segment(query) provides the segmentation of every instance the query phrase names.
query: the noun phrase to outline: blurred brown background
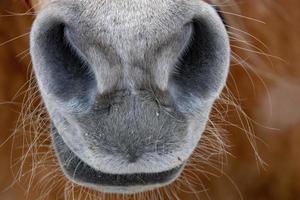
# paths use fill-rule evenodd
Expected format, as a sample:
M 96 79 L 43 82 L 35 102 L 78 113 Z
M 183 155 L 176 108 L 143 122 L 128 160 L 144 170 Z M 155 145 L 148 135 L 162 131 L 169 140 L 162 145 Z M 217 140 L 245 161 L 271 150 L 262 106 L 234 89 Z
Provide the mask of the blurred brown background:
M 180 199 L 196 199 L 233 200 L 243 198 L 247 200 L 295 200 L 300 199 L 300 66 L 300 0 L 238 0 L 237 3 L 243 15 L 260 20 L 264 23 L 248 18 L 244 18 L 224 13 L 226 17 L 237 18 L 244 23 L 239 28 L 245 31 L 237 31 L 240 35 L 244 35 L 244 41 L 233 39 L 232 48 L 243 60 L 240 64 L 232 63 L 231 74 L 228 81 L 228 86 L 249 118 L 240 120 L 239 115 L 236 111 L 228 112 L 226 119 L 229 123 L 219 123 L 227 130 L 224 134 L 229 146 L 227 150 L 231 153 L 225 162 L 221 172 L 216 176 L 212 176 L 204 180 L 207 192 L 196 193 L 198 195 L 179 194 Z M 22 101 L 31 69 L 28 53 L 28 34 L 33 16 L 23 15 L 26 10 L 21 2 L 17 0 L 0 0 L 0 7 L 0 200 L 25 200 L 25 192 L 20 185 L 10 186 L 14 179 L 11 170 L 11 154 L 17 158 L 21 156 L 16 144 L 11 149 L 13 140 L 9 139 L 14 130 L 17 119 L 22 107 Z M 257 151 L 266 164 L 263 168 L 257 161 L 257 158 L 249 140 L 249 133 L 245 133 L 250 127 L 256 135 Z M 56 189 L 48 199 L 65 199 L 58 196 L 54 193 L 63 192 Z M 225 3 L 223 6 L 225 11 L 230 11 L 231 7 Z M 40 191 L 33 191 L 38 198 Z M 17 138 L 15 142 L 22 144 Z M 250 124 L 247 130 L 247 120 Z

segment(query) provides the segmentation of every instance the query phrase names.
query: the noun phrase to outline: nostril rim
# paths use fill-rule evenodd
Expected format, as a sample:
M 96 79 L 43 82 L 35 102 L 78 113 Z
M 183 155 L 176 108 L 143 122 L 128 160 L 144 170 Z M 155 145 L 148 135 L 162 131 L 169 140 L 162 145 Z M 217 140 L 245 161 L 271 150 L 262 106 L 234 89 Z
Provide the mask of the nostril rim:
M 31 33 L 31 52 L 33 65 L 39 85 L 47 95 L 50 95 L 58 100 L 67 104 L 71 109 L 67 110 L 86 110 L 92 100 L 92 96 L 96 83 L 94 75 L 88 63 L 82 55 L 82 53 L 73 41 L 71 35 L 68 25 L 58 19 L 49 17 L 47 18 L 43 17 L 36 20 Z
M 201 109 L 201 102 L 207 101 L 212 101 L 217 98 L 225 84 L 228 72 L 230 57 L 230 49 L 228 35 L 225 27 L 220 17 L 216 15 L 214 21 L 208 17 L 210 16 L 195 16 L 192 20 L 192 22 L 188 24 L 192 29 L 191 36 L 177 62 L 176 67 L 170 81 L 170 93 L 176 105 L 181 112 L 189 113 Z

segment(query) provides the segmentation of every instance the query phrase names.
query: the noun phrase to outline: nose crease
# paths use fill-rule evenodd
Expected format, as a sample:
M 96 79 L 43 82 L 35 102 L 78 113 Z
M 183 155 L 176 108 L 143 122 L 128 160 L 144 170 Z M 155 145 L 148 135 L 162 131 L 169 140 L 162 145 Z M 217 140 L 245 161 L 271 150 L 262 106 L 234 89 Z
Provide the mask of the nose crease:
M 140 156 L 139 153 L 138 153 L 135 151 L 131 149 L 127 152 L 126 156 L 126 160 L 127 159 L 129 163 L 133 163 L 137 161 L 138 160 Z

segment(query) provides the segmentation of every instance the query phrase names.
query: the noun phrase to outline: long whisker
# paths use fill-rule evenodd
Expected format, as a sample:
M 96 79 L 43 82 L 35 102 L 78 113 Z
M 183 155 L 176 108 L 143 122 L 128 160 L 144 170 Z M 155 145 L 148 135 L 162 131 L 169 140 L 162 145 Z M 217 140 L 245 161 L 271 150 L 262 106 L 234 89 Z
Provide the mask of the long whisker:
M 29 32 L 22 34 L 13 38 L 6 41 L 2 43 L 0 43 L 0 47 L 1 47 L 12 42 L 16 40 L 24 37 L 29 35 L 31 33 Z

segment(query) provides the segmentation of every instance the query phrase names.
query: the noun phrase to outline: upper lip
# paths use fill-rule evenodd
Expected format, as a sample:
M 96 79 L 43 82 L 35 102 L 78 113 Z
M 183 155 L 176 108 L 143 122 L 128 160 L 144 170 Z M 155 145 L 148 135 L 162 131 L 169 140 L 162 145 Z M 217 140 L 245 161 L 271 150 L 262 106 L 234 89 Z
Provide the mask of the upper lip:
M 83 161 L 72 152 L 64 142 L 54 127 L 52 133 L 53 142 L 58 158 L 65 173 L 70 179 L 78 183 L 95 185 L 98 186 L 129 187 L 134 186 L 145 186 L 158 184 L 162 185 L 170 182 L 175 179 L 180 172 L 184 165 L 184 163 L 172 169 L 165 171 L 154 173 L 146 173 L 124 174 L 111 174 L 102 172 L 93 168 Z M 63 149 L 62 150 L 61 145 L 64 145 Z

